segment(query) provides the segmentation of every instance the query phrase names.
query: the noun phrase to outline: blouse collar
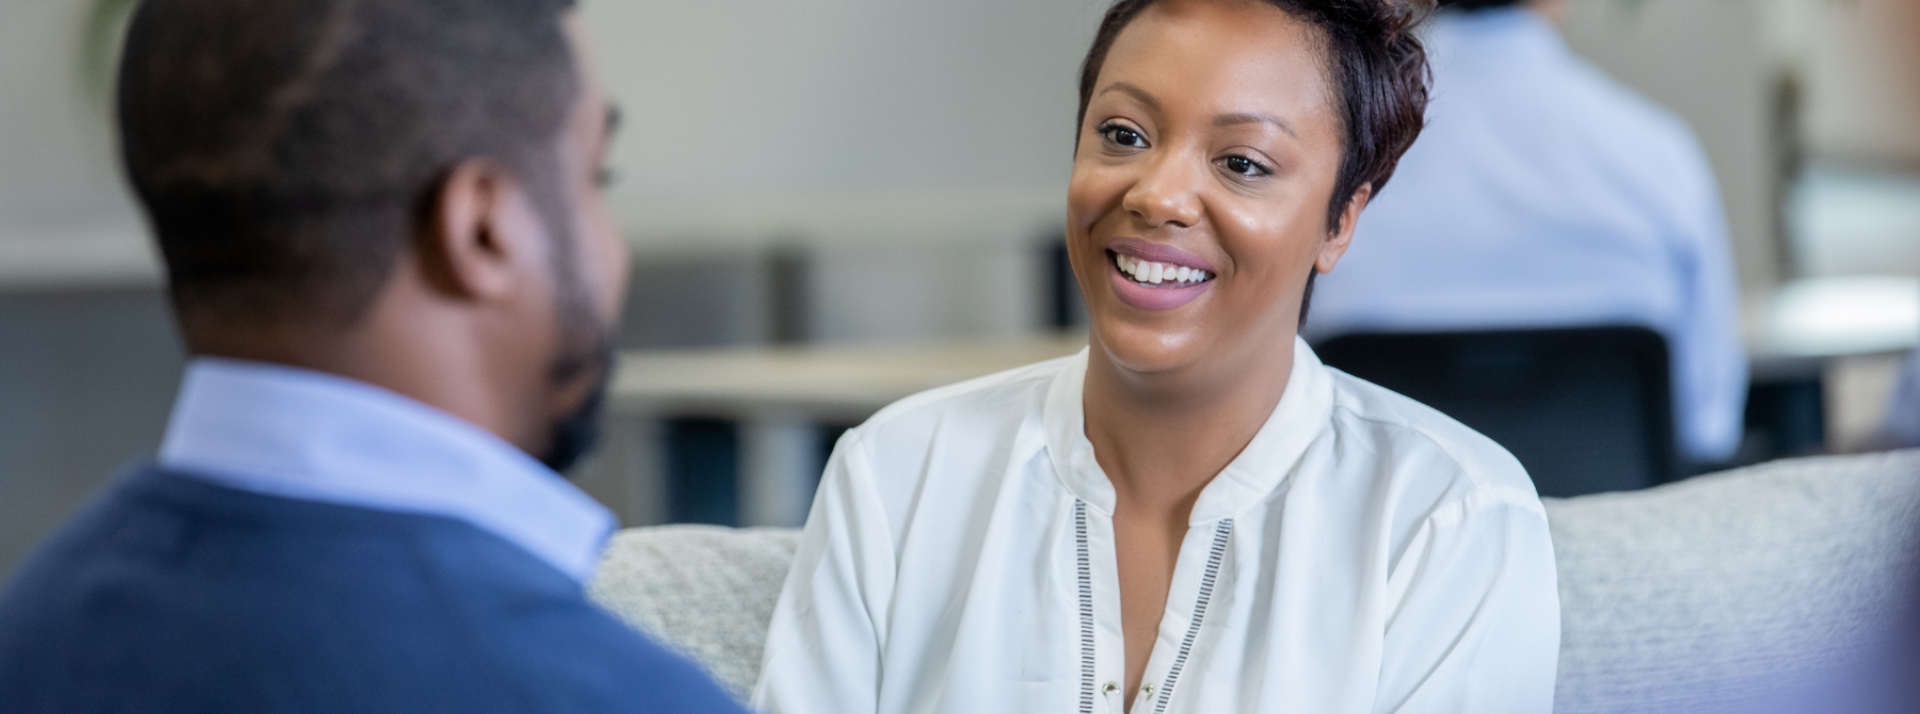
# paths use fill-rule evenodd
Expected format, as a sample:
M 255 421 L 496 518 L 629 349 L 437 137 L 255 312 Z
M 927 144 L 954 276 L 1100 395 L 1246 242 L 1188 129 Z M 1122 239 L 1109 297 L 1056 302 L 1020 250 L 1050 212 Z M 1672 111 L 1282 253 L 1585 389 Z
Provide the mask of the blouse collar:
M 1190 527 L 1230 517 L 1265 502 L 1294 470 L 1311 443 L 1329 423 L 1333 399 L 1332 376 L 1303 339 L 1295 338 L 1293 366 L 1281 401 L 1247 446 L 1203 489 L 1191 512 Z M 1089 348 L 1070 360 L 1067 368 L 1059 372 L 1049 387 L 1042 418 L 1049 452 L 1056 474 L 1066 489 L 1091 507 L 1111 517 L 1115 506 L 1115 490 L 1095 458 L 1092 445 L 1085 435 L 1083 396 Z

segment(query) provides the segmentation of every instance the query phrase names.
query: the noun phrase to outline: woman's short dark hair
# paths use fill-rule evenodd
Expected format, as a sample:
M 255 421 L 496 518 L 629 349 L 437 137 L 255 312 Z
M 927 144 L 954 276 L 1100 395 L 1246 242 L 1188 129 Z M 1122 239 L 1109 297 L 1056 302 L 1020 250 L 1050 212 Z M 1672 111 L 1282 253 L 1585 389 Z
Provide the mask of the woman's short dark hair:
M 1335 90 L 1343 126 L 1344 154 L 1328 209 L 1329 231 L 1339 231 L 1342 210 L 1361 187 L 1370 185 L 1375 196 L 1385 186 L 1400 158 L 1422 130 L 1430 77 L 1424 48 L 1413 29 L 1432 9 L 1432 0 L 1255 0 L 1275 7 L 1315 29 L 1326 43 L 1326 71 Z M 1120 33 L 1145 10 L 1160 0 L 1117 0 L 1107 12 L 1084 61 L 1080 79 L 1078 123 L 1082 123 L 1107 54 Z

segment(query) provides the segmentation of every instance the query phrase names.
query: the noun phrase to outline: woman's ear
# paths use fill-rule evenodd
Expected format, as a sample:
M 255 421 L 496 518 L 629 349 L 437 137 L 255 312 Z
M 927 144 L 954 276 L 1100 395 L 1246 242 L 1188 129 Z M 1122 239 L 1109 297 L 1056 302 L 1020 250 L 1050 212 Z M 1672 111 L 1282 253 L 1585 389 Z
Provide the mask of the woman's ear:
M 1322 246 L 1314 264 L 1318 273 L 1330 273 L 1349 247 L 1359 216 L 1371 198 L 1372 188 L 1370 183 L 1362 186 L 1355 191 L 1341 211 L 1338 224 Z
M 523 214 L 526 203 L 515 177 L 496 161 L 470 158 L 457 164 L 448 172 L 434 192 L 427 222 L 414 244 L 428 283 L 448 297 L 485 302 L 506 298 L 514 291 L 527 246 Z

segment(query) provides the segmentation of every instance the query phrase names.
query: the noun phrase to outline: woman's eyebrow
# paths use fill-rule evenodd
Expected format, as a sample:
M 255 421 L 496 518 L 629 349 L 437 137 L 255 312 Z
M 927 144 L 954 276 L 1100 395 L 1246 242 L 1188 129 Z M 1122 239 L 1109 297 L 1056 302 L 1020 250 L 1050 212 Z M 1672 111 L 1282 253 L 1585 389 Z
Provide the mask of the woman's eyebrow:
M 1161 110 L 1161 103 L 1143 89 L 1133 84 L 1121 81 L 1109 84 L 1098 93 L 1103 95 L 1109 92 L 1118 91 L 1129 95 L 1156 112 Z
M 1230 113 L 1217 116 L 1213 119 L 1213 126 L 1222 127 L 1250 123 L 1266 123 L 1277 127 L 1289 135 L 1297 139 L 1300 137 L 1289 122 L 1277 116 L 1263 113 Z

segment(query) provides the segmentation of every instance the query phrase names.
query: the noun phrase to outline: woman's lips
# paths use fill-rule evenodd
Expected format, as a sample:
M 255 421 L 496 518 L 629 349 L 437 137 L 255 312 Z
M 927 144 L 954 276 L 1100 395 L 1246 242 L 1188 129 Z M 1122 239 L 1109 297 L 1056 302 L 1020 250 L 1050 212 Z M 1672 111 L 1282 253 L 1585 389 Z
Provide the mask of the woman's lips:
M 1171 310 L 1185 305 L 1198 297 L 1212 287 L 1214 276 L 1211 270 L 1197 270 L 1192 266 L 1163 262 L 1138 260 L 1127 254 L 1114 251 L 1107 254 L 1109 278 L 1116 296 L 1124 303 L 1135 308 L 1150 311 Z
M 1190 253 L 1170 245 L 1154 243 L 1136 237 L 1123 237 L 1112 240 L 1107 246 L 1107 250 L 1136 260 L 1164 263 L 1217 274 L 1218 270 L 1209 262 Z

